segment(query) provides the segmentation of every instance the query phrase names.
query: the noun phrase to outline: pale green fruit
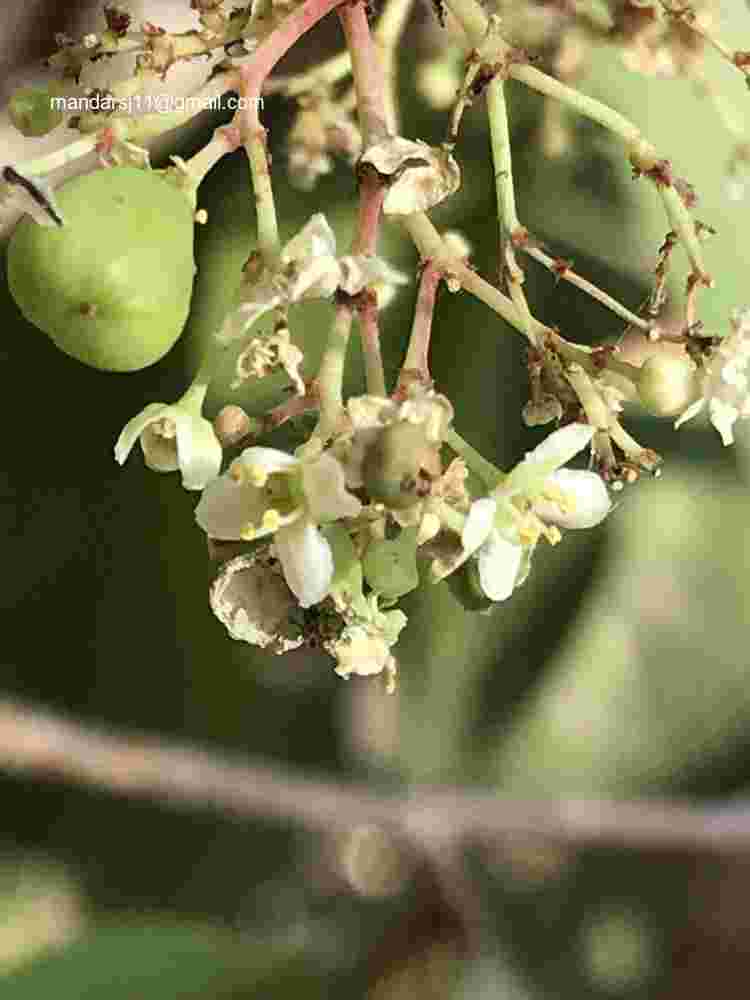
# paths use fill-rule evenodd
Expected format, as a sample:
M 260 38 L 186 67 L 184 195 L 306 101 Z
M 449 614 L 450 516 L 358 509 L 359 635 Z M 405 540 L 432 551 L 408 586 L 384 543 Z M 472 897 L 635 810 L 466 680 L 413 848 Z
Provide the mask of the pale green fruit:
M 680 413 L 695 401 L 700 393 L 700 383 L 695 367 L 687 357 L 683 359 L 656 354 L 649 357 L 641 368 L 638 384 L 639 399 L 643 406 L 653 414 L 659 416 L 674 416 Z
M 20 133 L 26 137 L 40 137 L 46 135 L 60 124 L 64 117 L 62 110 L 53 107 L 51 103 L 52 96 L 48 88 L 38 87 L 26 87 L 18 90 L 12 95 L 8 107 L 8 111 L 11 122 Z
M 112 167 L 72 179 L 54 193 L 65 223 L 64 227 L 40 226 L 27 216 L 19 222 L 8 248 L 8 272 L 10 291 L 25 318 L 49 335 L 61 350 L 96 369 L 115 371 L 136 371 L 160 360 L 179 338 L 188 316 L 195 269 L 193 251 L 194 228 L 192 206 L 179 190 L 156 173 L 132 167 Z

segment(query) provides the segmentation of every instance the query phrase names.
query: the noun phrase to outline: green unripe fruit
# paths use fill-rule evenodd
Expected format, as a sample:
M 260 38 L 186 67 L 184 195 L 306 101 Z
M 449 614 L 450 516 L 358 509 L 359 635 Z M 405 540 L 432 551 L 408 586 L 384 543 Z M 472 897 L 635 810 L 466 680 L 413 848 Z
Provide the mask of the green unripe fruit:
M 695 367 L 690 360 L 656 354 L 648 358 L 641 368 L 638 383 L 639 402 L 651 413 L 658 416 L 675 416 L 683 411 L 698 398 L 701 390 Z
M 402 421 L 385 427 L 367 451 L 363 463 L 363 476 L 366 489 L 373 501 L 380 502 L 394 509 L 404 509 L 414 505 L 419 500 L 418 487 L 420 472 L 430 447 L 426 438 L 424 425 Z
M 25 318 L 49 335 L 61 350 L 96 369 L 114 371 L 137 371 L 161 359 L 180 336 L 188 315 L 195 270 L 193 252 L 194 227 L 192 206 L 180 190 L 154 172 L 126 166 L 99 170 L 70 180 L 55 195 L 66 225 L 61 227 L 41 226 L 28 217 L 20 220 L 8 248 L 8 273 L 10 292 Z
M 19 132 L 26 137 L 40 137 L 49 133 L 63 121 L 64 115 L 63 111 L 53 107 L 51 103 L 51 94 L 46 88 L 34 87 L 20 88 L 12 95 L 8 107 L 9 116 L 12 123 Z

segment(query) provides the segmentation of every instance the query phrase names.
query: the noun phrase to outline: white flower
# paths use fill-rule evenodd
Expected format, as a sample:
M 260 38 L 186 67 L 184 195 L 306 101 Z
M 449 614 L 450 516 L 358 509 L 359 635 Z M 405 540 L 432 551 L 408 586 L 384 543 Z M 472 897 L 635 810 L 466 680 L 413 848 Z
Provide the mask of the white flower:
M 225 474 L 208 484 L 196 509 L 196 519 L 210 537 L 222 540 L 251 540 L 273 534 L 275 546 L 287 584 L 304 609 L 319 602 L 328 594 L 334 567 L 331 546 L 317 526 L 322 523 L 357 516 L 361 509 L 360 501 L 346 491 L 343 468 L 327 451 L 309 462 L 273 449 L 253 447 L 245 450 Z
M 482 498 L 472 504 L 462 532 L 462 545 L 466 554 L 476 554 L 481 587 L 486 596 L 495 602 L 507 599 L 526 577 L 535 543 L 542 533 L 554 542 L 561 538 L 557 526 L 575 529 L 593 527 L 605 517 L 612 507 L 606 488 L 598 475 L 590 472 L 558 468 L 590 442 L 594 430 L 590 425 L 572 424 L 553 433 L 516 466 L 497 489 L 494 496 Z M 511 501 L 511 497 L 520 497 L 529 508 L 525 513 Z
M 190 490 L 200 490 L 218 474 L 221 465 L 222 449 L 211 422 L 203 417 L 201 410 L 207 387 L 201 385 L 190 388 L 176 404 L 151 403 L 127 423 L 115 444 L 115 459 L 120 465 L 124 464 L 136 441 L 140 440 L 146 466 L 160 472 L 181 471 L 183 486 Z
M 272 271 L 263 270 L 254 282 L 246 282 L 241 291 L 242 304 L 227 317 L 221 330 L 215 337 L 224 344 L 243 336 L 252 324 L 264 314 L 281 305 L 287 305 L 309 299 L 331 297 L 339 287 L 350 295 L 356 295 L 369 285 L 396 284 L 408 284 L 409 278 L 375 256 L 357 255 L 336 256 L 336 238 L 324 215 L 317 212 L 286 245 L 281 253 L 278 266 Z
M 750 417 L 750 383 L 747 370 L 750 363 L 750 308 L 734 310 L 731 320 L 732 332 L 722 339 L 706 363 L 702 383 L 702 397 L 687 408 L 675 423 L 675 428 L 697 414 L 708 404 L 710 420 L 719 433 L 725 446 L 734 443 L 733 426 L 737 419 Z

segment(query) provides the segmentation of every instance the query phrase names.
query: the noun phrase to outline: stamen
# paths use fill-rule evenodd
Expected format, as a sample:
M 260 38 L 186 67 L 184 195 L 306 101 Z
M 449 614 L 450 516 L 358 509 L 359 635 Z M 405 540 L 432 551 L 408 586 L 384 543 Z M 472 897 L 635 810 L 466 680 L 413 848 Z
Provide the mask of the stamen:
M 247 467 L 247 472 L 250 482 L 257 488 L 263 488 L 266 484 L 268 480 L 268 473 L 265 469 L 258 465 L 252 465 Z
M 281 525 L 281 517 L 278 510 L 272 508 L 265 511 L 263 515 L 261 525 L 264 530 L 271 532 L 275 532 Z
M 238 461 L 233 462 L 229 468 L 228 473 L 230 477 L 237 485 L 241 485 L 245 482 L 246 476 L 246 471 L 244 465 Z
M 251 523 L 249 522 L 241 528 L 240 534 L 240 538 L 245 541 L 253 541 L 257 534 L 257 528 Z

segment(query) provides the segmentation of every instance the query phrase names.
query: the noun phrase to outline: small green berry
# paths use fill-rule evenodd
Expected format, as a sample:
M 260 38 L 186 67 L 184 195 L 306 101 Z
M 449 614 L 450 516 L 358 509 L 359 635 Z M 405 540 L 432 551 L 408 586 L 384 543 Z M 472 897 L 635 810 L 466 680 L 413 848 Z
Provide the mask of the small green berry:
M 638 382 L 638 390 L 640 402 L 648 411 L 657 416 L 674 416 L 685 410 L 700 395 L 700 386 L 695 367 L 687 357 L 683 359 L 654 353 L 642 366 Z
M 58 227 L 40 226 L 28 217 L 20 220 L 8 248 L 8 275 L 11 294 L 26 319 L 49 335 L 61 350 L 96 369 L 114 371 L 136 371 L 157 362 L 176 342 L 188 317 L 194 274 L 193 241 L 193 214 L 188 198 L 159 175 L 146 170 L 126 166 L 103 169 L 70 180 L 55 194 L 65 225 Z

